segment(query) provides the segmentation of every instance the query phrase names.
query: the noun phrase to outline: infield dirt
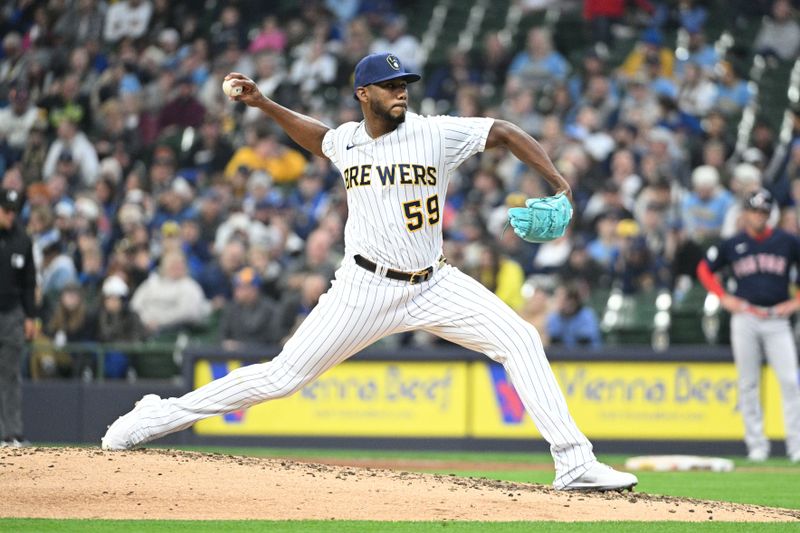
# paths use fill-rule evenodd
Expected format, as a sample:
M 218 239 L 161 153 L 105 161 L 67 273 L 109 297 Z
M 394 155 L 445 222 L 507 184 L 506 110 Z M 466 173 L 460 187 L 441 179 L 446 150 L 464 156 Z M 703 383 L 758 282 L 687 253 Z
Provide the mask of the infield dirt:
M 382 520 L 581 521 L 613 520 L 620 521 L 800 521 L 800 511 L 631 493 L 565 493 L 540 485 L 505 482 L 385 469 L 166 450 L 141 450 L 129 452 L 105 452 L 95 448 L 0 449 L 0 486 L 3 490 L 0 517 L 148 519 L 293 519 Z

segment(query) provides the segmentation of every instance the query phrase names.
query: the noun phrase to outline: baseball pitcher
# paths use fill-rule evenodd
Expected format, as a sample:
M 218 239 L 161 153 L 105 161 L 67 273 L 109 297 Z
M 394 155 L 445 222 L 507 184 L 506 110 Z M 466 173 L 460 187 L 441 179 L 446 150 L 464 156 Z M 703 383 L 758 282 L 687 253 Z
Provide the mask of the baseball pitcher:
M 797 353 L 789 319 L 800 307 L 800 297 L 790 298 L 788 291 L 790 271 L 793 265 L 800 263 L 800 240 L 780 229 L 768 227 L 767 222 L 774 203 L 768 190 L 762 189 L 752 193 L 745 199 L 742 213 L 744 230 L 733 237 L 709 249 L 706 257 L 698 266 L 698 276 L 708 291 L 719 296 L 723 307 L 731 313 L 731 345 L 738 376 L 739 407 L 743 417 L 748 458 L 753 461 L 765 461 L 769 455 L 769 442 L 764 433 L 763 416 L 759 397 L 762 357 L 771 365 L 778 379 L 782 395 L 788 457 L 794 462 L 800 462 L 800 392 Z M 727 293 L 713 273 L 726 267 L 737 284 L 733 294 Z
M 420 75 L 407 71 L 395 55 L 380 52 L 363 58 L 355 68 L 354 98 L 359 102 L 365 119 L 330 129 L 321 122 L 288 109 L 263 96 L 251 79 L 234 72 L 225 78 L 243 91 L 230 98 L 257 108 L 283 128 L 294 141 L 312 153 L 330 159 L 340 172 L 347 195 L 349 213 L 345 229 L 345 256 L 330 288 L 275 359 L 263 364 L 247 366 L 179 398 L 162 399 L 149 394 L 110 427 L 101 442 L 105 450 L 127 449 L 190 426 L 196 421 L 294 393 L 324 372 L 389 334 L 420 329 L 481 353 L 504 365 L 533 421 L 550 445 L 556 468 L 554 486 L 558 489 L 632 489 L 638 479 L 597 462 L 590 443 L 573 420 L 547 360 L 537 331 L 481 284 L 446 263 L 442 253 L 442 215 L 449 178 L 463 161 L 486 148 L 505 146 L 523 162 L 537 171 L 555 188 L 555 197 L 533 200 L 509 213 L 509 223 L 521 238 L 540 242 L 563 235 L 572 214 L 569 187 L 537 142 L 512 123 L 489 118 L 423 117 L 408 111 L 407 84 L 419 81 Z

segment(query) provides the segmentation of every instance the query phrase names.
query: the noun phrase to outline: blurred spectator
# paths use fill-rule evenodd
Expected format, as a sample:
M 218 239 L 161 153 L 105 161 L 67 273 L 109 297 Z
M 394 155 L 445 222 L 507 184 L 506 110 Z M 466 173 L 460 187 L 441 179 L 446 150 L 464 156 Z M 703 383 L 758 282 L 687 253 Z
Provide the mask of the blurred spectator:
M 8 166 L 20 159 L 25 150 L 30 132 L 37 120 L 39 113 L 37 108 L 31 103 L 28 90 L 23 87 L 12 87 L 9 93 L 10 105 L 0 108 L 0 145 L 5 142 L 9 150 L 10 160 L 5 162 Z
M 337 70 L 337 58 L 327 50 L 326 42 L 324 37 L 317 36 L 304 46 L 299 56 L 292 64 L 288 76 L 288 80 L 299 88 L 302 95 L 308 97 L 314 94 L 319 90 L 324 88 L 334 80 Z
M 707 77 L 701 66 L 695 63 L 687 63 L 684 68 L 683 78 L 678 89 L 677 102 L 680 110 L 690 115 L 697 117 L 705 116 L 713 105 L 716 99 L 716 87 Z
M 630 78 L 627 85 L 627 91 L 620 104 L 618 116 L 619 121 L 628 124 L 630 124 L 640 129 L 648 129 L 656 123 L 660 115 L 658 101 L 655 94 L 648 87 L 649 78 L 643 73 L 639 73 Z
M 581 239 L 576 239 L 566 264 L 558 273 L 561 284 L 570 283 L 584 284 L 589 287 L 596 288 L 609 288 L 611 283 L 609 268 L 593 259 L 589 253 L 586 243 Z M 609 253 L 613 253 L 613 248 Z
M 445 102 L 452 106 L 455 102 L 458 89 L 468 85 L 477 85 L 480 80 L 480 72 L 471 65 L 469 54 L 453 46 L 448 53 L 448 62 L 444 65 L 437 67 L 430 76 L 426 84 L 425 97 L 431 98 L 437 102 Z
M 407 18 L 403 15 L 390 15 L 384 19 L 384 24 L 382 30 L 382 36 L 374 40 L 371 47 L 371 52 L 376 53 L 380 53 L 390 51 L 396 55 L 400 60 L 405 68 L 410 72 L 416 72 L 420 69 L 421 53 L 421 46 L 419 40 L 413 35 L 407 33 Z
M 726 165 L 726 148 L 724 144 L 716 140 L 709 140 L 703 145 L 702 166 L 707 166 L 716 170 L 718 174 L 720 184 L 724 186 L 730 182 L 728 168 Z
M 225 171 L 225 179 L 232 179 L 235 173 L 242 168 L 250 171 L 257 170 L 263 170 L 272 176 L 275 184 L 290 184 L 295 182 L 302 174 L 307 164 L 306 160 L 300 152 L 282 145 L 278 140 L 275 133 L 259 130 L 255 135 L 251 146 L 245 146 L 237 150 L 226 166 Z
M 624 294 L 632 294 L 646 292 L 669 286 L 670 274 L 668 267 L 662 257 L 652 254 L 640 232 L 637 223 L 629 218 L 618 223 L 617 233 L 621 238 L 620 246 L 616 256 L 612 258 L 612 268 L 614 284 L 621 289 Z
M 139 317 L 129 306 L 129 288 L 123 279 L 117 276 L 109 276 L 104 282 L 102 288 L 102 302 L 97 319 L 97 340 L 104 343 L 135 343 L 144 340 L 146 336 L 146 330 Z M 118 349 L 105 351 L 104 374 L 105 378 L 121 378 L 127 375 L 129 364 L 129 357 L 125 352 Z
M 677 96 L 677 89 L 670 75 L 665 77 L 661 64 L 661 58 L 657 55 L 652 55 L 645 58 L 644 71 L 647 77 L 649 87 L 653 94 L 660 98 L 667 97 L 674 100 Z
M 676 73 L 679 78 L 685 77 L 686 73 L 686 68 L 690 65 L 696 65 L 704 74 L 711 74 L 714 68 L 720 59 L 719 55 L 713 45 L 707 43 L 704 28 L 695 22 L 686 27 L 690 38 L 684 55 L 679 57 L 676 66 Z
M 596 237 L 588 243 L 587 250 L 589 257 L 594 261 L 610 270 L 612 259 L 616 255 L 619 245 L 616 229 L 619 221 L 619 216 L 616 212 L 605 211 L 599 213 L 593 222 L 594 229 Z
M 569 65 L 562 55 L 553 49 L 552 36 L 549 30 L 541 27 L 535 27 L 529 30 L 526 41 L 526 48 L 515 56 L 510 65 L 508 72 L 507 88 L 512 89 L 523 88 L 536 90 L 556 82 L 561 82 L 566 80 L 569 70 Z
M 693 142 L 690 147 L 691 151 L 691 162 L 692 166 L 698 166 L 705 163 L 708 164 L 705 152 L 707 147 L 715 143 L 721 145 L 721 149 L 722 159 L 725 160 L 733 152 L 734 142 L 733 136 L 728 125 L 728 120 L 724 113 L 720 110 L 712 107 L 708 112 L 702 122 L 703 131 L 701 140 Z
M 59 83 L 54 83 L 50 91 L 37 102 L 37 106 L 44 110 L 44 115 L 50 127 L 52 132 L 56 132 L 62 122 L 69 121 L 74 124 L 76 128 L 85 134 L 92 131 L 93 120 L 91 103 L 88 94 L 81 94 L 81 81 L 77 74 L 67 73 Z
M 675 135 L 669 130 L 663 127 L 652 128 L 647 136 L 647 157 L 652 158 L 650 162 L 654 165 L 656 173 L 659 177 L 678 181 L 684 183 L 688 173 L 686 167 L 685 155 L 682 148 L 678 143 Z M 645 159 L 642 162 L 642 171 L 644 174 L 645 166 Z
M 748 198 L 762 187 L 761 173 L 758 168 L 748 163 L 741 163 L 735 167 L 730 185 L 731 190 L 735 196 L 735 200 L 727 210 L 720 233 L 721 239 L 726 239 L 731 237 L 743 230 L 740 219 L 743 210 L 742 206 L 744 200 Z M 780 211 L 778 206 L 774 205 L 770 216 L 769 223 L 771 227 L 777 226 Z
M 146 183 L 140 188 L 145 188 L 155 196 L 169 189 L 175 176 L 176 162 L 174 151 L 171 147 L 164 145 L 160 145 L 155 148 Z
M 546 329 L 552 344 L 561 344 L 567 348 L 572 349 L 582 346 L 590 346 L 597 349 L 602 345 L 598 319 L 594 310 L 584 304 L 584 299 L 576 286 L 561 286 L 557 287 L 556 294 L 556 310 L 548 314 Z
M 757 166 L 763 170 L 764 163 L 772 159 L 775 149 L 775 130 L 769 121 L 762 119 L 757 119 L 752 131 L 750 144 L 751 148 L 747 149 L 742 155 L 743 161 Z
M 323 176 L 316 172 L 311 171 L 304 174 L 299 181 L 297 187 L 288 195 L 287 204 L 292 213 L 293 219 L 292 229 L 299 237 L 306 239 L 318 225 L 320 220 L 327 210 L 329 202 L 329 196 L 324 188 Z
M 481 92 L 488 96 L 492 96 L 500 91 L 505 81 L 506 75 L 512 59 L 509 48 L 501 36 L 500 32 L 489 31 L 485 36 L 483 46 L 479 49 L 480 56 L 476 62 L 476 66 L 478 73 L 481 78 Z
M 523 306 L 522 286 L 525 280 L 522 267 L 514 260 L 503 255 L 496 243 L 485 241 L 479 245 L 477 263 L 471 275 L 513 309 L 519 311 Z
M 251 173 L 247 179 L 246 194 L 242 202 L 243 211 L 252 217 L 258 205 L 267 202 L 273 202 L 276 206 L 281 202 L 280 193 L 271 188 L 272 182 L 272 177 L 265 172 L 259 170 Z
M 687 194 L 682 203 L 681 208 L 685 230 L 689 238 L 700 244 L 708 244 L 719 238 L 726 213 L 735 201 L 731 193 L 720 186 L 719 174 L 716 168 L 706 165 L 696 168 L 692 173 L 692 184 L 693 190 Z
M 148 0 L 121 0 L 110 5 L 106 13 L 103 37 L 108 43 L 114 43 L 124 38 L 131 38 L 136 39 L 143 36 L 147 30 L 153 10 L 152 3 Z
M 65 9 L 56 21 L 53 30 L 60 41 L 65 47 L 79 46 L 89 42 L 99 42 L 103 34 L 104 22 L 104 12 L 105 6 L 99 6 L 97 0 L 77 0 L 71 8 Z
M 25 184 L 29 184 L 42 180 L 42 172 L 48 149 L 46 134 L 47 127 L 43 121 L 39 120 L 33 125 L 28 134 L 26 142 L 19 160 L 18 169 Z
M 628 8 L 626 0 L 584 0 L 583 5 L 583 18 L 588 22 L 591 32 L 592 43 L 603 43 L 608 49 L 613 43 L 613 35 L 612 26 L 621 24 Z M 654 10 L 653 5 L 647 0 L 636 0 L 637 7 L 648 13 Z
M 333 240 L 330 234 L 322 229 L 318 229 L 309 235 L 305 243 L 305 252 L 284 270 L 282 284 L 283 292 L 293 292 L 301 289 L 306 278 L 313 275 L 320 275 L 326 280 L 332 280 L 339 260 L 334 258 L 332 250 Z
M 372 32 L 364 17 L 358 17 L 348 22 L 339 56 L 338 69 L 336 80 L 337 87 L 349 87 L 355 66 L 359 60 L 370 53 L 370 49 L 373 38 Z
M 604 183 L 601 189 L 594 194 L 592 196 L 584 209 L 583 217 L 586 222 L 594 219 L 602 213 L 613 213 L 617 219 L 632 218 L 632 213 L 626 206 L 626 199 L 621 192 L 620 187 L 616 181 L 610 180 Z
M 195 96 L 195 88 L 194 83 L 189 76 L 182 76 L 176 81 L 177 89 L 177 93 L 161 110 L 158 117 L 158 131 L 162 134 L 169 134 L 173 128 L 182 129 L 188 127 L 199 128 L 203 122 L 205 112 L 205 108 Z
M 251 41 L 248 47 L 249 52 L 255 54 L 266 51 L 269 52 L 281 53 L 285 48 L 287 39 L 285 34 L 279 25 L 277 18 L 273 15 L 268 15 L 263 18 L 259 31 Z
M 55 308 L 45 326 L 45 332 L 52 340 L 53 346 L 59 350 L 69 343 L 91 342 L 97 339 L 96 330 L 96 318 L 94 309 L 89 308 L 83 297 L 81 286 L 74 282 L 70 282 L 65 285 L 58 296 L 58 300 Z M 89 353 L 84 350 L 73 350 L 69 351 L 79 371 L 89 363 Z M 34 360 L 32 364 L 46 368 L 51 362 L 47 360 Z
M 164 190 L 158 194 L 158 205 L 151 221 L 151 226 L 155 229 L 160 229 L 163 224 L 168 221 L 172 221 L 180 224 L 182 221 L 194 216 L 195 212 L 193 206 L 194 190 L 187 180 L 181 177 L 173 179 L 169 188 Z
M 104 272 L 103 265 L 104 260 L 101 249 L 96 243 L 92 243 L 81 250 L 80 257 L 80 266 L 78 276 L 78 282 L 83 290 L 84 298 L 88 306 L 94 309 L 98 308 Z
M 558 272 L 566 263 L 569 257 L 572 247 L 572 242 L 569 233 L 563 237 L 550 241 L 544 243 L 540 245 L 533 263 L 535 271 L 544 274 L 550 274 Z
M 199 223 L 199 219 L 195 216 L 186 217 L 180 224 L 179 233 L 180 248 L 186 256 L 189 269 L 190 276 L 196 279 L 201 275 L 205 266 L 212 261 L 212 256 L 210 243 L 201 240 L 201 231 Z
M 142 141 L 138 128 L 138 124 L 132 124 L 129 116 L 126 115 L 125 104 L 121 101 L 113 98 L 108 100 L 99 108 L 96 136 L 100 138 L 94 143 L 99 157 L 116 157 L 122 155 L 135 160 L 140 153 Z M 122 162 L 114 158 L 122 167 Z M 115 181 L 120 181 L 118 176 Z
M 639 226 L 642 235 L 649 250 L 655 255 L 665 259 L 668 252 L 670 234 L 669 229 L 672 221 L 667 210 L 669 204 L 665 205 L 656 201 L 647 201 L 644 205 L 642 210 L 637 212 L 636 222 Z
M 330 285 L 330 280 L 319 274 L 310 274 L 304 278 L 299 291 L 285 291 L 279 303 L 279 309 L 275 326 L 275 332 L 282 345 L 289 338 L 318 303 L 320 298 L 328 289 Z
M 588 76 L 585 80 L 585 85 L 582 92 L 577 99 L 576 108 L 587 106 L 593 109 L 596 114 L 597 126 L 604 131 L 607 130 L 619 106 L 619 100 L 616 91 L 608 77 L 601 73 L 596 73 Z
M 99 170 L 99 162 L 96 150 L 85 134 L 77 128 L 77 124 L 65 118 L 58 126 L 58 137 L 50 146 L 44 163 L 43 174 L 47 180 L 56 170 L 66 175 L 71 188 L 86 187 L 93 186 L 97 178 Z
M 0 57 L 0 101 L 4 101 L 7 97 L 9 88 L 13 83 L 26 78 L 31 56 L 25 53 L 21 35 L 15 31 L 10 31 L 2 38 L 2 57 Z
M 37 242 L 41 250 L 42 257 L 41 268 L 41 291 L 43 298 L 46 302 L 55 300 L 64 288 L 68 285 L 78 283 L 77 272 L 72 258 L 63 253 L 61 242 L 57 231 L 50 231 Z
M 800 45 L 800 26 L 793 16 L 791 3 L 787 0 L 774 0 L 771 15 L 762 19 L 761 25 L 752 47 L 759 53 L 775 56 L 784 61 L 792 61 L 796 59 Z
M 542 117 L 536 108 L 536 101 L 534 92 L 525 88 L 520 88 L 509 92 L 503 103 L 504 107 L 503 114 L 517 117 L 517 122 L 520 128 L 527 132 L 536 134 L 541 128 Z M 461 87 L 459 94 L 466 89 Z
M 534 326 L 540 337 L 544 347 L 549 346 L 550 342 L 547 325 L 547 320 L 551 310 L 551 294 L 545 284 L 528 281 L 525 285 L 526 296 L 520 314 L 523 319 Z
M 221 10 L 219 17 L 211 25 L 208 32 L 211 37 L 212 52 L 216 55 L 222 54 L 232 46 L 237 49 L 246 49 L 248 44 L 247 39 L 247 28 L 242 20 L 240 8 L 236 5 L 224 5 Z
M 263 94 L 270 98 L 275 98 L 279 91 L 285 92 L 290 86 L 286 83 L 287 77 L 287 73 L 281 56 L 273 53 L 264 52 L 257 55 L 255 59 L 255 73 L 254 80 Z M 254 125 L 261 121 L 262 115 L 259 110 L 248 106 L 244 111 L 242 118 L 244 125 Z M 276 98 L 282 98 L 284 94 L 279 94 Z M 225 161 L 226 164 L 232 154 L 230 154 Z
M 643 186 L 643 179 L 637 174 L 635 157 L 632 151 L 626 149 L 622 149 L 614 152 L 611 158 L 611 179 L 618 187 L 624 208 L 630 212 L 633 212 L 635 200 Z
M 239 240 L 230 240 L 223 248 L 217 259 L 206 266 L 198 280 L 206 298 L 210 300 L 214 310 L 220 309 L 233 297 L 233 286 L 232 282 L 234 274 L 245 265 L 247 253 L 247 247 Z
M 213 189 L 210 189 L 205 191 L 199 200 L 199 207 L 197 216 L 197 220 L 200 231 L 200 241 L 210 244 L 214 243 L 218 228 L 222 223 L 224 219 L 222 200 L 221 195 Z
M 654 64 L 658 65 L 658 76 L 665 78 L 672 78 L 674 66 L 674 55 L 671 49 L 665 46 L 663 36 L 657 28 L 648 28 L 642 34 L 634 49 L 630 52 L 619 69 L 620 74 L 625 78 L 632 79 L 638 74 L 647 74 L 647 65 L 648 59 Z
M 360 6 L 360 0 L 325 0 L 324 2 L 325 6 L 340 22 L 345 23 L 349 22 L 354 17 L 358 11 Z
M 165 329 L 200 324 L 209 316 L 211 309 L 210 303 L 206 300 L 199 284 L 187 275 L 187 268 L 184 255 L 180 252 L 170 252 L 163 257 L 158 271 L 151 274 L 134 293 L 130 307 L 138 314 L 149 331 L 153 332 Z
M 741 111 L 749 102 L 752 97 L 748 83 L 742 79 L 735 66 L 730 61 L 723 61 L 718 65 L 720 70 L 719 79 L 716 85 L 717 93 L 714 103 L 714 107 L 718 108 L 720 111 L 730 116 L 734 115 Z
M 246 267 L 236 273 L 233 279 L 234 295 L 232 301 L 228 302 L 224 309 L 220 325 L 220 337 L 224 348 L 230 350 L 240 348 L 244 345 L 266 345 L 275 344 L 279 340 L 278 331 L 272 326 L 277 320 L 276 305 L 260 292 L 262 280 L 255 270 L 251 267 Z

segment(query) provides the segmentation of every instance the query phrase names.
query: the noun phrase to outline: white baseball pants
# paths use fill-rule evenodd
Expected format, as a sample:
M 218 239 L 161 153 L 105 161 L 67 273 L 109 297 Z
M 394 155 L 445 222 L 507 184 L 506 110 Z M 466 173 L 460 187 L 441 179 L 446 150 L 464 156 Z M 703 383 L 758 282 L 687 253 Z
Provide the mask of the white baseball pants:
M 384 337 L 399 332 L 421 329 L 475 351 L 482 352 L 505 367 L 526 409 L 544 438 L 549 442 L 556 469 L 555 488 L 561 488 L 584 473 L 595 459 L 591 444 L 578 428 L 570 415 L 563 395 L 546 358 L 539 335 L 533 326 L 523 320 L 496 296 L 475 280 L 451 266 L 443 265 L 427 281 L 415 285 L 382 277 L 346 260 L 338 271 L 332 286 L 286 344 L 282 352 L 270 362 L 242 367 L 219 379 L 181 397 L 162 400 L 155 411 L 149 410 L 137 430 L 151 440 L 188 427 L 200 419 L 229 412 L 292 394 L 330 368 Z
M 797 352 L 789 320 L 785 318 L 760 318 L 750 313 L 737 313 L 731 317 L 731 337 L 732 351 L 738 374 L 739 404 L 745 427 L 745 442 L 749 452 L 769 452 L 769 442 L 764 432 L 763 416 L 760 398 L 760 389 L 762 354 L 773 369 L 781 388 L 787 451 L 789 456 L 800 452 L 800 391 Z

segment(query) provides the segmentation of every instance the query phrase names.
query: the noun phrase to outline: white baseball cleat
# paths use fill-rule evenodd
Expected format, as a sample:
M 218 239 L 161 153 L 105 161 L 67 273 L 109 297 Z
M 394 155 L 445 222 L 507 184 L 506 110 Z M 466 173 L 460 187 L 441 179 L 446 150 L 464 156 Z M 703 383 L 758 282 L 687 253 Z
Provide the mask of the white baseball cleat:
M 800 463 L 800 450 L 796 452 L 792 453 L 789 457 L 790 462 L 793 463 Z
M 631 490 L 638 482 L 637 477 L 633 474 L 617 471 L 609 466 L 598 462 L 594 462 L 585 473 L 566 485 L 562 490 L 602 491 L 609 490 Z
M 143 410 L 154 405 L 162 399 L 158 396 L 153 394 L 145 395 L 145 396 L 135 404 L 134 408 L 126 414 L 120 417 L 108 427 L 106 434 L 101 438 L 101 446 L 103 450 L 114 451 L 118 451 L 131 449 L 141 443 L 147 440 L 138 427 L 140 420 L 140 416 Z

